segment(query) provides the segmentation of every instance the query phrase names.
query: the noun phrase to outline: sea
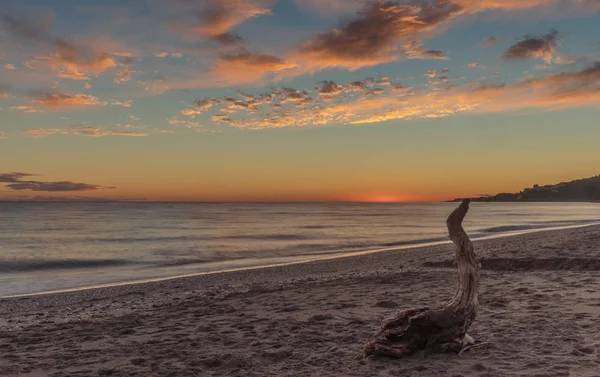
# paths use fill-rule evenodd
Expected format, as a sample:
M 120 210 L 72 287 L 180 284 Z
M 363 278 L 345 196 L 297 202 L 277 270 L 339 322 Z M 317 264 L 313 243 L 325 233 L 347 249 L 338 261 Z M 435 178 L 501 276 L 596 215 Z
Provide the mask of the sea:
M 400 253 L 413 246 L 448 242 L 445 219 L 458 203 L 196 203 L 48 202 L 0 202 L 0 297 L 35 294 L 148 281 L 197 274 L 291 263 L 299 263 L 326 258 L 345 257 L 384 250 L 397 249 Z M 463 225 L 472 238 L 499 237 L 547 229 L 600 224 L 600 203 L 473 203 Z

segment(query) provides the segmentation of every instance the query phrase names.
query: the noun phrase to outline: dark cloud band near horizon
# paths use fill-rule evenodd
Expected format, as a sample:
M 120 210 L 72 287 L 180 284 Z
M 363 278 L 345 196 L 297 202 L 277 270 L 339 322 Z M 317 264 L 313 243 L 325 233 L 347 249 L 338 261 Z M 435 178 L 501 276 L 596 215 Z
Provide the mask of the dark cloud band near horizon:
M 22 180 L 25 178 L 35 176 L 35 174 L 25 173 L 13 172 L 11 173 L 4 173 L 0 174 L 0 183 L 9 189 L 15 191 L 53 192 L 72 192 L 87 191 L 109 189 L 114 189 L 117 187 L 112 187 L 90 184 L 67 181 L 52 181 Z

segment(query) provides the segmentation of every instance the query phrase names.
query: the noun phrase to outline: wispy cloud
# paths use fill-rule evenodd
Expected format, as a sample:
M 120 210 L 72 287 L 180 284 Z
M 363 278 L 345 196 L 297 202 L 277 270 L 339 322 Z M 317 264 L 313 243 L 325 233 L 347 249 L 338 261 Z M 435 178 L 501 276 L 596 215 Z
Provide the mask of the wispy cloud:
M 210 38 L 223 45 L 229 45 L 243 42 L 243 40 L 239 35 L 231 33 L 234 28 L 250 18 L 270 14 L 269 8 L 273 1 L 261 0 L 207 0 L 201 3 L 204 5 L 198 10 L 193 11 L 192 14 L 196 16 L 197 22 L 193 24 L 186 23 L 178 26 L 181 30 L 183 30 L 189 35 L 194 35 L 204 38 Z
M 54 181 L 48 182 L 33 180 L 23 180 L 26 178 L 34 176 L 34 174 L 24 173 L 4 173 L 0 175 L 0 183 L 3 183 L 8 189 L 16 191 L 54 192 L 68 192 L 87 191 L 107 189 L 113 189 L 116 187 L 110 187 L 83 183 L 79 183 L 68 181 Z
M 481 42 L 485 45 L 493 45 L 499 42 L 499 40 L 498 38 L 494 36 L 491 36 L 486 38 Z
M 296 64 L 278 57 L 266 54 L 246 52 L 248 51 L 235 54 L 229 54 L 221 56 L 215 63 L 214 70 L 221 80 L 233 84 L 237 84 L 253 82 L 261 79 L 270 74 L 275 74 L 282 71 L 296 67 Z
M 90 95 L 84 94 L 54 93 L 40 93 L 33 101 L 33 103 L 42 107 L 49 108 L 79 107 L 92 106 L 103 106 L 107 104 L 107 102 L 102 101 L 95 97 Z
M 25 131 L 29 135 L 38 137 L 56 135 L 80 135 L 92 137 L 121 136 L 130 137 L 143 137 L 149 135 L 145 133 L 128 131 L 118 130 L 105 130 L 99 127 L 89 126 L 72 126 L 74 127 L 56 128 L 42 128 L 32 129 Z

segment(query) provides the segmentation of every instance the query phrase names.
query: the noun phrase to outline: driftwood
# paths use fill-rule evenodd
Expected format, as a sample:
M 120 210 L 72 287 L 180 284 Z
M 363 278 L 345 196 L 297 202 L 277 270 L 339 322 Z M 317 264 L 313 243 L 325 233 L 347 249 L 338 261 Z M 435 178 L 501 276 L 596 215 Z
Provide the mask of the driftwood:
M 459 352 L 467 346 L 474 344 L 474 340 L 466 332 L 476 317 L 478 306 L 478 289 L 480 265 L 473 250 L 473 245 L 462 226 L 462 222 L 469 208 L 469 200 L 464 200 L 450 215 L 446 221 L 450 238 L 456 246 L 455 262 L 458 269 L 458 288 L 454 297 L 441 309 L 430 309 L 426 307 L 401 311 L 389 318 L 384 320 L 380 328 L 371 338 L 364 347 L 365 356 L 378 355 L 392 357 L 404 357 L 420 350 L 429 350 L 441 352 Z

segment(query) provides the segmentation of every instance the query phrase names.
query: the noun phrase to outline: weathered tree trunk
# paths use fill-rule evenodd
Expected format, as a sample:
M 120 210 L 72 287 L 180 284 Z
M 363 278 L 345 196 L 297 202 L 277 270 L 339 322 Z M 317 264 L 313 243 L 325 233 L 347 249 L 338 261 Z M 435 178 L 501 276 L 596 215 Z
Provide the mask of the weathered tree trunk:
M 460 352 L 464 346 L 473 343 L 473 339 L 465 333 L 476 317 L 478 306 L 478 289 L 480 265 L 474 252 L 472 243 L 462 226 L 462 222 L 469 208 L 469 199 L 462 202 L 449 216 L 446 223 L 449 231 L 449 237 L 456 246 L 455 262 L 458 269 L 458 288 L 454 297 L 441 309 L 418 308 L 399 312 L 384 321 L 379 329 L 371 338 L 364 347 L 365 356 L 376 355 L 395 357 L 402 357 L 407 356 L 418 350 L 431 350 L 445 352 Z

